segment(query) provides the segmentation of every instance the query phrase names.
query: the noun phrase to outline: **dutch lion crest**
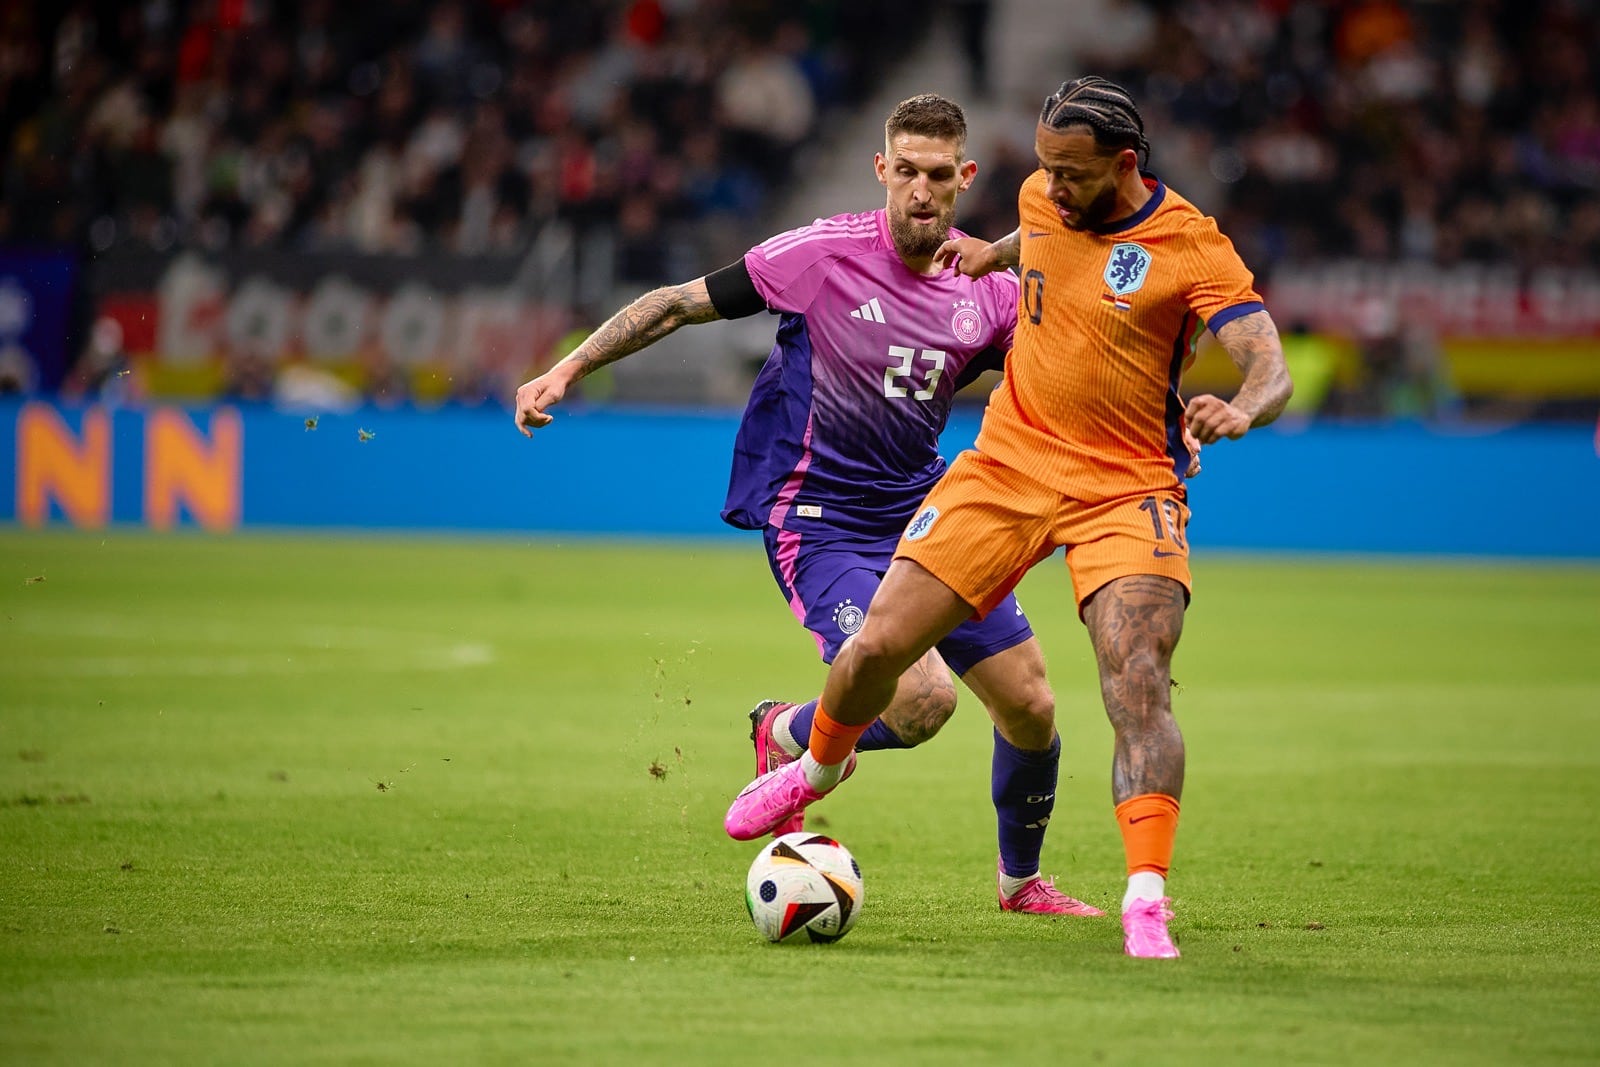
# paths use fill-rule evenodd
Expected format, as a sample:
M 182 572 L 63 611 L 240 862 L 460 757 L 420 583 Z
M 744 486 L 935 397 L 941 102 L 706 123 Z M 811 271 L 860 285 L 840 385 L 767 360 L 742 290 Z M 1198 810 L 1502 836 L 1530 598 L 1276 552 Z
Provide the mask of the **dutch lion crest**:
M 928 505 L 919 512 L 907 527 L 904 536 L 907 541 L 914 541 L 919 540 L 927 535 L 940 513 L 937 507 Z
M 1116 295 L 1121 296 L 1137 291 L 1144 283 L 1151 261 L 1150 253 L 1141 246 L 1133 243 L 1120 243 L 1113 246 L 1103 276 L 1106 283 Z

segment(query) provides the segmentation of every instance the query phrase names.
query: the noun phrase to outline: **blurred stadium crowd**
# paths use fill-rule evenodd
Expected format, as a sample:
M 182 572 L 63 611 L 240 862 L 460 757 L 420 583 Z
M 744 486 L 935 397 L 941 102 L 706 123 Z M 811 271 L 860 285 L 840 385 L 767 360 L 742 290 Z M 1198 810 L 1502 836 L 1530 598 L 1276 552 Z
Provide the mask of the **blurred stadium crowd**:
M 1127 84 L 1141 105 L 1152 147 L 1150 169 L 1212 213 L 1266 286 L 1269 304 L 1301 362 L 1296 404 L 1327 415 L 1595 419 L 1600 397 L 1600 3 L 1582 0 L 1125 0 L 1102 26 L 1105 49 L 1089 44 L 1082 64 Z M 984 147 L 986 174 L 961 221 L 975 233 L 1006 232 L 1015 222 L 1015 186 L 1034 166 L 1031 144 L 1015 138 Z
M 0 239 L 80 242 L 96 253 L 131 242 L 162 250 L 181 244 L 207 249 L 272 247 L 386 253 L 515 251 L 546 220 L 610 219 L 639 240 L 622 266 L 632 275 L 660 276 L 658 224 L 720 215 L 753 216 L 788 175 L 794 152 L 828 109 L 856 101 L 868 87 L 878 43 L 908 21 L 909 2 L 811 2 L 776 20 L 767 5 L 714 0 L 631 0 L 603 3 L 497 0 L 347 4 L 326 0 L 145 0 L 139 3 L 79 2 L 51 15 L 43 5 L 7 4 L 0 67 L 0 140 L 7 146 Z
M 812 0 L 794 5 L 742 0 L 405 0 L 381 4 L 307 0 L 71 0 L 61 7 L 15 3 L 0 8 L 0 246 L 71 247 L 87 266 L 87 296 L 71 316 L 68 359 L 90 352 L 89 391 L 122 364 L 123 350 L 212 352 L 225 382 L 246 362 L 267 370 L 303 360 L 367 365 L 347 377 L 358 391 L 451 370 L 480 398 L 561 351 L 554 339 L 606 312 L 615 284 L 649 285 L 714 267 L 775 227 L 767 215 L 838 118 L 864 105 L 898 57 L 944 16 L 972 65 L 973 103 L 1007 55 L 985 55 L 982 28 L 1005 0 Z M 1106 22 L 1080 26 L 1063 7 L 1063 32 L 1075 32 L 1082 66 L 1124 81 L 1141 103 L 1154 149 L 1150 168 L 1213 213 L 1267 286 L 1285 332 L 1344 336 L 1349 352 L 1321 356 L 1330 386 L 1304 392 L 1324 412 L 1434 414 L 1447 402 L 1438 336 L 1582 338 L 1549 358 L 1551 381 L 1569 382 L 1574 364 L 1600 362 L 1600 0 L 1107 0 Z M 605 246 L 605 281 L 535 322 L 505 271 L 474 276 L 475 264 L 527 260 L 540 236 L 562 228 Z M 984 179 L 963 202 L 961 226 L 991 236 L 1015 226 L 1015 188 L 1035 165 L 1026 140 L 992 142 L 974 129 Z M 408 262 L 373 282 L 358 264 L 381 260 Z M 1600 374 L 1578 389 L 1580 414 L 1594 409 Z M 1040 93 L 1074 71 L 1040 71 Z M 1518 413 L 1563 412 L 1537 398 Z M 331 284 L 355 275 L 354 296 Z M 403 292 L 408 274 L 429 288 Z
M 1255 270 L 1266 271 L 1286 262 L 1355 257 L 1368 261 L 1511 262 L 1526 267 L 1600 265 L 1600 4 L 1580 0 L 1137 0 L 1139 48 L 1089 65 L 1126 84 L 1140 103 L 1155 151 L 1151 169 L 1164 175 L 1175 160 L 1197 162 L 1208 174 L 1170 179 L 1184 191 L 1214 181 L 1220 187 L 1219 222 Z M 1010 224 L 1012 179 L 986 184 L 986 202 L 973 221 L 986 232 Z M 1011 150 L 1001 162 L 1015 179 L 1033 168 L 1031 153 Z

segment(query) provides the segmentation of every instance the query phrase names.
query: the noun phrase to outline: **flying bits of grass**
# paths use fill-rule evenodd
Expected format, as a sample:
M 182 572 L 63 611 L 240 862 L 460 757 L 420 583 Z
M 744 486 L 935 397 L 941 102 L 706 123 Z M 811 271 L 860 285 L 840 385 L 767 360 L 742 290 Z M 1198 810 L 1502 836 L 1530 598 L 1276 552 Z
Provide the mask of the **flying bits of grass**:
M 376 432 L 367 430 L 363 428 L 358 428 L 358 442 L 365 443 L 370 441 L 376 437 Z
M 304 419 L 304 429 L 308 432 L 314 431 L 318 428 L 319 420 L 319 416 L 311 416 Z

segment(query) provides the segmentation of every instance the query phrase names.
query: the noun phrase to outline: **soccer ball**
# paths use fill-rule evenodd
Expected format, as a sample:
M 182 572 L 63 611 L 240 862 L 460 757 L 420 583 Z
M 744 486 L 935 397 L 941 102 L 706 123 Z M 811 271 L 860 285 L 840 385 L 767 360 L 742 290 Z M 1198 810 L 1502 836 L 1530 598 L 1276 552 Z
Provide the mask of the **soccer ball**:
M 746 888 L 746 905 L 756 929 L 770 942 L 808 939 L 814 942 L 833 942 L 844 936 L 855 925 L 864 902 L 864 884 L 859 865 L 846 847 L 823 835 L 803 831 L 783 835 L 765 844 L 749 869 Z

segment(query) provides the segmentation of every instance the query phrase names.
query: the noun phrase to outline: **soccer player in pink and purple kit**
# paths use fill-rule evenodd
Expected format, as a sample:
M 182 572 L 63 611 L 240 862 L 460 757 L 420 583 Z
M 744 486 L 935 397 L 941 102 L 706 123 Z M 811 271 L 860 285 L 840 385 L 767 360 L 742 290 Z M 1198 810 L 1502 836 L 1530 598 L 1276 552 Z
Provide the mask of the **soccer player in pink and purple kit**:
M 956 200 L 976 176 L 977 164 L 965 157 L 966 124 L 962 110 L 950 100 L 926 93 L 900 103 L 885 122 L 885 151 L 875 156 L 876 175 L 888 191 L 885 210 L 835 216 L 773 237 L 732 264 L 697 280 L 648 292 L 612 317 L 551 370 L 518 388 L 516 424 L 525 435 L 553 420 L 549 412 L 572 383 L 686 325 L 768 312 L 780 315 L 775 346 L 757 378 L 738 433 L 723 519 L 736 527 L 762 531 L 773 576 L 794 614 L 813 635 L 827 664 L 861 624 L 907 522 L 946 467 L 937 447 L 956 391 L 987 368 L 1000 369 L 1015 330 L 1019 282 L 1005 271 L 975 279 L 934 266 L 934 253 L 953 235 Z M 903 674 L 891 705 L 857 742 L 858 751 L 912 747 L 936 733 L 956 707 L 952 669 L 983 702 L 995 725 L 991 791 L 999 826 L 998 900 L 1003 910 L 1098 917 L 1103 912 L 1066 895 L 1039 874 L 1042 846 L 1056 791 L 1060 750 L 1042 652 L 1020 607 L 1009 597 L 981 620 L 967 620 Z M 804 757 L 814 722 L 815 700 L 800 705 L 765 700 L 750 713 L 759 773 Z M 776 833 L 800 829 L 800 816 Z

